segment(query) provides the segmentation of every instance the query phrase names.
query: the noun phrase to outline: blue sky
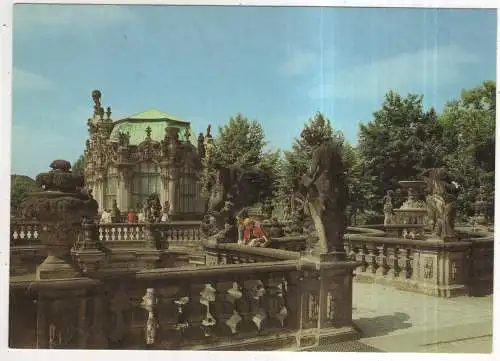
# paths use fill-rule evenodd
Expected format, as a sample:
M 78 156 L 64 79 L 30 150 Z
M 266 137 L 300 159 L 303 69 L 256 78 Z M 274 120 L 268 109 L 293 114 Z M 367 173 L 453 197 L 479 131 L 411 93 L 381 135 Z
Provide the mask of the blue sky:
M 373 112 L 380 107 L 384 95 L 390 88 L 404 94 L 411 92 L 423 94 L 426 105 L 441 109 L 445 102 L 459 97 L 461 89 L 473 87 L 488 79 L 496 80 L 496 10 L 318 8 L 270 7 L 120 6 L 87 5 L 14 5 L 13 74 L 12 172 L 32 176 L 47 169 L 51 160 L 61 158 L 73 161 L 82 153 L 87 135 L 86 121 L 92 113 L 91 91 L 97 87 L 103 94 L 103 105 L 112 107 L 115 119 L 154 107 L 190 121 L 196 132 L 203 131 L 210 122 L 216 130 L 237 112 L 262 122 L 271 147 L 288 148 L 307 120 L 317 111 L 322 111 L 350 142 L 356 143 L 359 122 L 370 121 Z

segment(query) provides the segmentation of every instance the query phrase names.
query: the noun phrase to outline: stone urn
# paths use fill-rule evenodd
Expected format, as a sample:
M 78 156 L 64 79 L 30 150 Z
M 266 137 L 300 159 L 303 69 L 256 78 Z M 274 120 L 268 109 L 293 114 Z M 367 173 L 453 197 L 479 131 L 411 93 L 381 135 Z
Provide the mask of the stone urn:
M 37 267 L 37 279 L 49 279 L 70 278 L 78 276 L 80 272 L 73 262 L 70 253 L 73 246 L 83 235 L 83 223 L 92 222 L 97 218 L 98 205 L 91 195 L 83 189 L 84 182 L 83 177 L 70 172 L 71 165 L 68 161 L 58 160 L 52 163 L 50 171 L 39 174 L 36 178 L 37 185 L 41 188 L 38 192 L 31 193 L 23 205 L 23 217 L 35 218 L 40 224 L 40 239 L 42 244 L 46 246 L 48 255 L 46 259 Z

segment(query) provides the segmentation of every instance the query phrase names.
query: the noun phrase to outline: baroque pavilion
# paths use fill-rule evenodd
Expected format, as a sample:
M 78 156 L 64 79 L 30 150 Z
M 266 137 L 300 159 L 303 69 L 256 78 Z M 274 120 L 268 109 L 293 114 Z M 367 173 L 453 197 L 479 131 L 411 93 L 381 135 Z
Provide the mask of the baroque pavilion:
M 112 208 L 115 200 L 122 213 L 130 209 L 138 210 L 150 194 L 157 193 L 163 206 L 168 200 L 171 219 L 198 219 L 204 210 L 199 174 L 203 152 L 203 134 L 198 137 L 198 147 L 192 140 L 190 122 L 172 116 L 155 109 L 151 109 L 119 120 L 111 120 L 111 107 L 105 111 L 101 104 L 101 91 L 93 90 L 92 95 L 94 103 L 94 115 L 88 121 L 89 137 L 86 142 L 85 153 L 85 179 L 86 187 L 92 190 L 93 195 L 99 204 L 100 210 Z

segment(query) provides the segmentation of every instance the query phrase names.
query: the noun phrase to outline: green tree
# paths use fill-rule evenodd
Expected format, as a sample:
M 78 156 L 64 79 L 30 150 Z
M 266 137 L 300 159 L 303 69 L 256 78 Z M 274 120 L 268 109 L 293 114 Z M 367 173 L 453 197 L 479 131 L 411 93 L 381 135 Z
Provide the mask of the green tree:
M 230 118 L 228 124 L 219 128 L 219 132 L 215 140 L 216 153 L 215 155 L 216 159 L 226 166 L 235 165 L 244 168 L 254 167 L 259 164 L 263 157 L 264 147 L 268 144 L 265 140 L 265 134 L 261 124 L 257 120 L 251 121 L 240 113 L 235 116 Z
M 442 139 L 445 167 L 450 171 L 462 188 L 458 198 L 458 211 L 463 221 L 472 214 L 472 204 L 476 196 L 479 185 L 484 185 L 493 198 L 494 186 L 495 156 L 495 137 L 496 85 L 494 81 L 486 81 L 482 84 L 472 89 L 462 91 L 460 99 L 448 103 L 445 107 L 443 113 L 439 118 L 442 134 Z
M 265 138 L 265 133 L 261 124 L 256 120 L 251 121 L 240 113 L 230 118 L 227 124 L 219 128 L 218 134 L 214 140 L 215 150 L 214 159 L 224 166 L 236 166 L 243 169 L 258 169 L 266 173 L 270 180 L 270 193 L 274 193 L 279 172 L 280 150 L 265 150 L 268 143 Z M 205 196 L 208 188 L 206 179 L 214 175 L 209 171 L 204 173 L 202 180 Z
M 364 162 L 364 178 L 373 185 L 373 196 L 368 207 L 377 212 L 382 212 L 382 197 L 387 189 L 397 187 L 397 181 L 414 179 L 423 169 L 442 165 L 441 129 L 437 121 L 437 115 L 434 109 L 423 110 L 423 96 L 411 94 L 406 97 L 402 97 L 391 90 L 386 96 L 381 108 L 373 114 L 373 120 L 369 123 L 360 125 L 359 148 Z
M 73 172 L 80 175 L 84 175 L 85 159 L 85 155 L 82 154 L 73 164 L 72 167 L 72 172 Z
M 11 175 L 11 214 L 15 216 L 19 216 L 20 208 L 23 202 L 28 196 L 30 192 L 34 192 L 40 190 L 35 181 L 31 178 L 27 176 L 21 175 Z
M 291 151 L 285 151 L 280 166 L 279 190 L 277 193 L 277 201 L 283 208 L 290 204 L 291 195 L 297 192 L 299 188 L 299 181 L 301 176 L 309 171 L 310 162 L 315 149 L 325 141 L 333 141 L 338 142 L 343 145 L 343 155 L 347 168 L 352 168 L 357 161 L 357 153 L 354 147 L 345 142 L 343 134 L 339 131 L 334 131 L 329 121 L 322 113 L 318 112 L 305 125 L 299 137 L 294 140 Z

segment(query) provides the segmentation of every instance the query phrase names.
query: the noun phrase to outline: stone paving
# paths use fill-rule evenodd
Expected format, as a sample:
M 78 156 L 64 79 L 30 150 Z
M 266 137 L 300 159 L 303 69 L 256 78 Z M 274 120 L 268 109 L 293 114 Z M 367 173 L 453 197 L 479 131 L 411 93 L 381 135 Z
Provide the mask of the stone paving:
M 341 351 L 368 352 L 372 351 L 395 352 L 427 352 L 492 353 L 492 329 L 493 299 L 491 295 L 483 297 L 460 297 L 447 299 L 423 295 L 376 284 L 367 284 L 355 282 L 353 288 L 353 320 L 362 332 L 360 341 L 319 347 L 310 351 Z

